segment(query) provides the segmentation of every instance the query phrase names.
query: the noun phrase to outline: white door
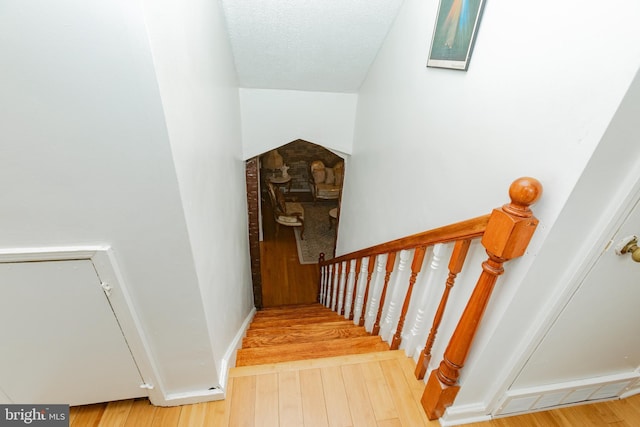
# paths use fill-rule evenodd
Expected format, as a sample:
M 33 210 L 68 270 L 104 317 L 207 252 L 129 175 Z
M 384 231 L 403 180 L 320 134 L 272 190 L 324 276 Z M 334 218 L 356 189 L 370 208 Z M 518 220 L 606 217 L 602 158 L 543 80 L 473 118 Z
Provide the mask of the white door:
M 611 238 L 611 243 L 603 252 L 540 345 L 536 350 L 514 383 L 514 387 L 533 387 L 561 381 L 572 381 L 637 372 L 640 365 L 640 264 L 632 260 L 630 254 L 616 255 L 615 246 L 624 236 L 635 235 L 640 236 L 640 202 L 634 208 Z
M 0 391 L 0 400 L 9 399 L 6 403 L 61 404 L 77 405 L 146 396 L 145 390 L 140 389 L 142 379 L 114 314 L 101 286 L 101 282 L 90 259 L 78 260 L 0 263 Z

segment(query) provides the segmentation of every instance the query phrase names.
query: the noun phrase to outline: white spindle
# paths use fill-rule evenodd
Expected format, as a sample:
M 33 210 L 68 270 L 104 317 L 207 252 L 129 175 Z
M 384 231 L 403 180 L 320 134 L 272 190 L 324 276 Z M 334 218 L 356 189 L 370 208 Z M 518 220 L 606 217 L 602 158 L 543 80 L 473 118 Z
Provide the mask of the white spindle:
M 372 276 L 369 301 L 365 320 L 365 329 L 371 333 L 372 328 L 377 316 L 378 303 L 384 282 L 385 270 L 385 264 L 389 254 L 381 254 L 376 257 L 376 265 L 373 278 Z
M 444 253 L 444 244 L 437 244 L 433 247 L 433 251 L 427 271 L 422 275 L 423 279 L 419 285 L 414 288 L 417 303 L 414 318 L 411 329 L 407 333 L 403 334 L 401 346 L 405 351 L 408 356 L 416 358 L 424 346 L 430 325 L 427 316 L 428 295 L 434 295 L 433 291 L 438 288 L 438 280 L 440 275 L 436 274 L 441 266 L 441 259 Z
M 356 302 L 354 312 L 354 323 L 357 323 L 357 319 L 360 319 L 361 315 L 365 310 L 366 308 L 364 307 L 365 301 L 363 301 L 367 278 L 368 266 L 369 260 L 369 256 L 362 259 L 360 271 L 356 273 L 359 275 L 358 281 L 358 285 L 359 289 L 356 290 Z
M 338 284 L 337 288 L 338 290 L 338 303 L 336 309 L 337 312 L 340 313 L 344 307 L 345 299 L 346 275 L 346 262 L 341 262 L 340 265 L 342 267 L 339 271 Z
M 349 270 L 349 274 L 346 279 L 347 293 L 345 297 L 345 318 L 349 320 L 349 316 L 352 303 L 354 297 L 356 292 L 355 285 L 355 278 L 356 274 L 355 269 L 356 260 L 354 259 L 346 262 L 350 266 Z
M 338 300 L 339 275 L 338 272 L 339 272 L 339 268 L 338 264 L 334 264 L 334 269 L 332 277 L 332 282 L 333 282 L 332 286 L 331 305 L 331 310 L 336 311 L 337 304 Z
M 326 290 L 326 285 L 325 281 L 326 277 L 326 273 L 328 269 L 328 266 L 325 266 L 321 268 L 320 282 L 319 284 L 320 288 L 319 293 L 319 302 L 324 305 Z
M 406 268 L 407 262 L 414 251 L 401 250 L 399 254 L 399 259 L 397 268 L 394 273 L 393 278 L 390 282 L 387 292 L 387 298 L 388 302 L 385 316 L 381 323 L 380 335 L 385 341 L 389 341 L 392 336 L 395 332 L 393 328 L 399 316 L 399 311 L 398 307 L 402 307 L 404 301 L 406 289 L 408 288 L 408 279 L 407 275 L 403 274 Z
M 325 291 L 325 296 L 324 305 L 329 308 L 331 307 L 331 287 L 333 279 L 333 274 L 334 264 L 330 264 L 329 267 L 327 274 L 326 286 Z

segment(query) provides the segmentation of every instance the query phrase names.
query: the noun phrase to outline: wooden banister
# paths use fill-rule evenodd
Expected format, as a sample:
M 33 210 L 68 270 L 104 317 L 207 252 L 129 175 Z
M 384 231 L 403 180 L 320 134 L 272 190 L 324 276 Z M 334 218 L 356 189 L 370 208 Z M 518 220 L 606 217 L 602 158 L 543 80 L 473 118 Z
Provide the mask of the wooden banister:
M 480 237 L 484 234 L 490 215 L 484 215 L 482 216 L 412 235 L 357 251 L 324 261 L 320 265 L 330 264 L 357 258 L 361 258 L 399 251 L 413 249 L 422 246 L 428 247 L 440 243 L 446 243 L 464 239 L 471 239 Z
M 455 279 L 462 269 L 471 241 L 472 240 L 461 240 L 456 242 L 449 263 L 449 274 L 446 281 L 444 290 L 431 327 L 427 341 L 424 348 L 419 357 L 416 368 L 415 374 L 418 379 L 423 379 L 431 359 L 431 352 L 439 326 L 443 317 L 451 289 L 452 289 L 455 283 Z
M 530 178 L 520 178 L 511 185 L 509 192 L 511 203 L 493 211 L 481 242 L 485 249 L 489 258 L 482 265 L 483 270 L 448 345 L 439 368 L 432 371 L 424 391 L 421 401 L 429 419 L 433 420 L 442 416 L 446 408 L 452 404 L 459 390 L 458 379 L 468 354 L 497 279 L 504 272 L 503 265 L 506 261 L 523 255 L 538 224 L 529 207 L 538 200 L 542 193 L 542 186 L 537 180 Z
M 384 330 L 391 324 L 391 349 L 399 348 L 411 297 L 423 264 L 427 248 L 440 243 L 455 243 L 449 263 L 449 274 L 425 345 L 416 368 L 416 376 L 423 378 L 430 362 L 432 348 L 457 276 L 462 270 L 472 239 L 480 238 L 489 258 L 482 264 L 482 272 L 451 337 L 439 367 L 431 372 L 421 400 L 429 419 L 438 419 L 453 402 L 459 390 L 458 380 L 497 279 L 503 272 L 503 263 L 523 255 L 538 224 L 529 207 L 538 200 L 542 192 L 542 185 L 533 178 L 524 177 L 514 181 L 509 190 L 511 202 L 486 215 L 405 237 L 357 251 L 328 260 L 321 254 L 319 261 L 320 272 L 318 301 L 351 319 L 362 327 L 368 319 L 373 317 L 372 334 L 378 334 L 389 283 L 395 267 L 396 253 L 414 249 L 409 282 L 395 331 L 392 324 L 396 308 L 404 290 L 399 286 L 405 259 L 402 254 L 387 311 Z M 379 302 L 371 287 L 373 272 L 377 275 L 374 283 L 378 283 L 384 272 L 384 277 Z M 363 263 L 366 258 L 367 263 L 366 282 L 359 293 L 358 284 L 361 273 L 365 274 Z M 419 307 L 414 328 L 423 330 L 423 316 Z M 355 270 L 352 288 L 350 284 L 351 263 L 355 259 Z M 415 345 L 417 334 L 412 327 L 410 345 Z M 347 287 L 352 290 L 350 306 L 347 306 Z M 358 319 L 354 318 L 357 298 L 360 309 Z M 426 293 L 421 290 L 421 306 L 425 301 Z M 428 276 L 426 284 L 433 283 L 433 278 Z M 361 291 L 363 295 L 361 306 L 359 297 Z

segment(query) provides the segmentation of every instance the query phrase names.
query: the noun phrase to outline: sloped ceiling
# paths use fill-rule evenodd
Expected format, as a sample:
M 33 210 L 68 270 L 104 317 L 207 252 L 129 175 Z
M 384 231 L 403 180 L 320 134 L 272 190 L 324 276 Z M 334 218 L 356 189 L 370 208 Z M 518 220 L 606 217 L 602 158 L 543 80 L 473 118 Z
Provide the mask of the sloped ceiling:
M 403 0 L 222 0 L 240 87 L 250 88 L 281 89 L 338 92 L 357 92 L 367 73 L 401 5 Z

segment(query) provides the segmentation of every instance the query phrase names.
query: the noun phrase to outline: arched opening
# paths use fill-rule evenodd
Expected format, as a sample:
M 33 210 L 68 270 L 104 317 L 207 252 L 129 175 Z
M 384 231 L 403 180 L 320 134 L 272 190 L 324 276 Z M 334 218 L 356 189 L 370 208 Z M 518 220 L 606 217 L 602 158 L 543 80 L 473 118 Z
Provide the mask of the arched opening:
M 344 179 L 344 158 L 320 145 L 298 139 L 248 160 L 246 166 L 250 251 L 255 306 L 259 309 L 265 307 L 290 304 L 300 304 L 314 302 L 317 294 L 317 283 L 318 271 L 317 258 L 321 250 L 328 259 L 334 255 L 338 226 L 342 183 Z M 267 190 L 270 184 L 279 192 L 287 203 L 301 205 L 304 211 L 304 235 L 301 227 L 291 227 L 277 223 L 272 199 Z M 331 194 L 315 194 L 313 186 L 319 180 L 328 185 L 322 188 L 335 192 Z M 325 169 L 324 174 L 311 172 L 311 164 L 321 162 Z

